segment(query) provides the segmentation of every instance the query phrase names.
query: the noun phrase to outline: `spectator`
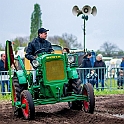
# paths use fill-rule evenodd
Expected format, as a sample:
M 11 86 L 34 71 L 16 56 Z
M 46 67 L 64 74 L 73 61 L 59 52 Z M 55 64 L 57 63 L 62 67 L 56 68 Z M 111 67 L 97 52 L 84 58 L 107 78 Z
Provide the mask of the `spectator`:
M 96 84 L 96 88 L 98 91 L 98 83 L 101 82 L 102 86 L 101 90 L 104 90 L 104 78 L 106 67 L 106 66 L 103 60 L 102 59 L 103 55 L 102 57 L 102 54 L 98 54 L 96 58 L 96 60 L 94 64 L 94 68 L 98 68 L 96 70 L 97 75 L 98 75 Z M 105 67 L 100 69 L 101 68 L 98 67 Z
M 124 71 L 124 57 L 122 57 L 122 61 L 120 65 L 121 69 L 123 69 Z
M 118 89 L 123 89 L 124 79 L 124 71 L 122 70 L 120 70 L 117 77 L 117 84 L 118 88 L 117 86 Z
M 93 87 L 94 87 L 95 83 L 96 85 L 97 78 L 96 80 L 97 77 L 97 73 L 96 75 L 95 70 L 91 70 L 89 74 L 88 72 L 87 79 L 88 83 L 91 83 Z
M 64 49 L 63 47 L 63 53 L 66 52 L 66 53 L 70 53 L 69 48 L 65 47 Z
M 5 83 L 7 86 L 7 91 L 10 92 L 10 84 L 8 80 L 8 76 L 6 71 L 5 73 L 6 69 L 5 71 L 5 56 L 6 58 L 5 54 L 1 54 L 0 67 L 0 74 L 2 78 L 1 79 L 1 89 L 2 95 L 5 95 Z M 5 72 L 2 72 L 3 71 Z
M 86 68 L 88 69 L 83 69 L 82 72 L 83 76 L 82 74 L 82 78 L 84 85 L 87 81 L 87 76 L 86 78 L 87 75 L 90 71 L 91 70 L 87 68 L 92 68 L 91 61 L 90 60 L 91 56 L 91 52 L 88 52 L 84 57 L 83 59 L 81 68 Z

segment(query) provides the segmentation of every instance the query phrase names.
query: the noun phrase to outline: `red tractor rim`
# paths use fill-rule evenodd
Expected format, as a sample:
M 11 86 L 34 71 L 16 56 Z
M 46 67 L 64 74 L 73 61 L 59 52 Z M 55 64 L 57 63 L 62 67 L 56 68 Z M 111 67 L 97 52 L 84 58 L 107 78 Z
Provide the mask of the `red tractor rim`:
M 25 108 L 22 108 L 23 113 L 26 118 L 28 118 L 29 114 L 29 108 L 27 99 L 23 96 L 22 96 L 21 100 L 22 104 L 25 104 L 26 105 Z
M 89 107 L 89 102 L 88 102 L 84 100 L 84 102 L 83 100 L 85 110 L 87 111 Z M 83 95 L 87 96 L 88 98 L 88 94 L 86 88 L 83 93 Z
M 15 103 L 17 101 L 16 97 L 16 93 L 13 85 L 12 87 L 13 91 L 12 89 L 13 93 L 13 99 Z

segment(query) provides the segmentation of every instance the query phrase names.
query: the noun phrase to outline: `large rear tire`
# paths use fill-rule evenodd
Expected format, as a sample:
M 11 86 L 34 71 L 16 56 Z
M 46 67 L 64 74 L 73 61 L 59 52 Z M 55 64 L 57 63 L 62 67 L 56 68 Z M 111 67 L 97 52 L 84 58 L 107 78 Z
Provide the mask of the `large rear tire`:
M 12 89 L 13 93 L 12 96 L 13 94 L 14 103 L 18 101 L 20 101 L 21 88 L 18 81 L 17 77 L 13 77 L 12 80 Z M 23 113 L 22 115 L 22 111 L 21 108 L 17 108 L 16 106 L 11 107 L 13 108 L 13 112 L 14 116 L 17 115 L 15 116 L 22 117 Z
M 76 94 L 81 94 L 82 92 L 81 80 L 79 79 L 72 79 L 70 80 L 69 81 L 69 91 L 74 92 Z
M 25 108 L 22 108 L 22 111 L 25 119 L 32 119 L 30 120 L 34 119 L 35 115 L 35 109 L 33 99 L 29 91 L 27 90 L 23 90 L 21 93 L 21 104 L 25 104 Z
M 88 97 L 88 101 L 84 100 L 85 101 L 81 101 L 83 102 L 83 106 L 84 110 L 86 113 L 90 113 L 93 114 L 94 113 L 95 103 L 95 99 L 93 87 L 90 83 L 87 83 L 83 85 L 83 87 L 82 94 Z

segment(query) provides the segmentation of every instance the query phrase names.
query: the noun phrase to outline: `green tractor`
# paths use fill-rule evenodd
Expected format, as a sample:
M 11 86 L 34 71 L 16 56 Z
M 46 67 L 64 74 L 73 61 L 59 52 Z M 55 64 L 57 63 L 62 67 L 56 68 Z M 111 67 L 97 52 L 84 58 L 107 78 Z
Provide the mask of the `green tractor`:
M 75 54 L 65 54 L 67 53 L 62 54 L 48 53 L 40 52 L 43 50 L 40 50 L 36 52 L 37 56 L 36 60 L 33 61 L 32 64 L 35 69 L 35 75 L 36 80 L 34 82 L 33 79 L 33 75 L 32 71 L 25 70 L 25 68 L 23 62 L 20 57 L 19 55 L 15 58 L 14 58 L 11 41 L 6 41 L 6 69 L 9 70 L 11 89 L 12 105 L 14 114 L 18 116 L 24 116 L 25 119 L 34 119 L 35 117 L 35 106 L 40 105 L 53 104 L 61 102 L 68 102 L 69 108 L 71 109 L 80 110 L 84 109 L 84 111 L 88 113 L 92 113 L 94 112 L 95 104 L 95 100 L 93 88 L 91 84 L 87 83 L 83 85 L 79 77 L 76 69 L 78 66 L 78 59 L 77 61 L 78 56 Z M 22 69 L 18 70 L 14 62 L 15 60 L 19 62 Z M 15 68 L 12 72 L 11 65 L 14 65 Z

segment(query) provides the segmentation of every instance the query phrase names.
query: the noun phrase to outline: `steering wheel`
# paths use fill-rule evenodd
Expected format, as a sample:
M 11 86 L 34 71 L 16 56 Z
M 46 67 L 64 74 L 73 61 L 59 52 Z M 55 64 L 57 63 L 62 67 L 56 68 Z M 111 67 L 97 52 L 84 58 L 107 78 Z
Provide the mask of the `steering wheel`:
M 42 48 L 36 51 L 35 52 L 34 54 L 36 55 L 40 53 L 45 52 L 45 48 Z
M 55 51 L 51 48 L 50 47 L 49 52 L 46 52 L 45 49 L 46 48 L 42 48 L 38 50 L 34 53 L 36 55 L 43 52 L 49 53 L 52 53 L 50 52 Z

